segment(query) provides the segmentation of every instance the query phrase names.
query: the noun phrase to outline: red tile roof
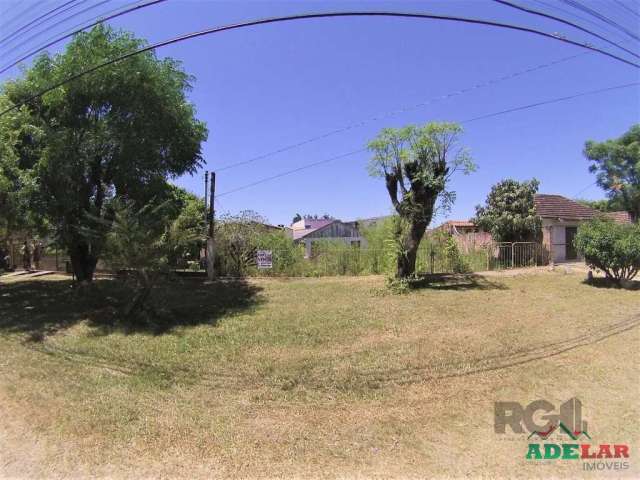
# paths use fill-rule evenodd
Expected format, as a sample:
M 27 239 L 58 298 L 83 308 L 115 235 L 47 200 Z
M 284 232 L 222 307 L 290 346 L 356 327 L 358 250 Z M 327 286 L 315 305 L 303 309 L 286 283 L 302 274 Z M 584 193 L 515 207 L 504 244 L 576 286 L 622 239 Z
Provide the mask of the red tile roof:
M 604 216 L 613 219 L 616 223 L 627 224 L 632 223 L 632 217 L 630 213 L 625 211 L 616 211 L 614 212 L 608 212 L 604 213 Z
M 591 219 L 597 216 L 601 213 L 596 210 L 576 202 L 560 195 L 536 194 L 534 198 L 534 202 L 537 214 L 543 218 Z

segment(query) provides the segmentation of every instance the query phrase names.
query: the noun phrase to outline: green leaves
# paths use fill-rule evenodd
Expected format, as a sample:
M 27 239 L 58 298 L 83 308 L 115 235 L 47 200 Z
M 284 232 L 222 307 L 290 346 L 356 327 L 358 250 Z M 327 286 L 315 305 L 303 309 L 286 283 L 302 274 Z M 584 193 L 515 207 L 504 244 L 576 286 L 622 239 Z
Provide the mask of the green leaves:
M 394 206 L 400 215 L 405 215 L 410 211 L 417 215 L 427 216 L 428 205 L 419 206 L 423 202 L 424 193 L 429 192 L 427 204 L 433 204 L 440 195 L 445 209 L 455 197 L 455 193 L 446 191 L 447 184 L 453 174 L 458 171 L 468 174 L 474 171 L 476 167 L 468 150 L 457 145 L 463 129 L 458 124 L 446 122 L 432 122 L 422 126 L 410 125 L 398 129 L 390 128 L 383 129 L 376 138 L 369 142 L 368 147 L 373 154 L 368 165 L 368 170 L 371 175 L 384 177 Z M 402 195 L 399 199 L 398 192 Z
M 535 212 L 534 198 L 539 186 L 539 181 L 535 179 L 528 181 L 520 182 L 510 179 L 506 179 L 493 186 L 486 200 L 485 206 L 476 206 L 476 215 L 474 222 L 483 230 L 491 233 L 495 241 L 508 242 L 529 241 L 536 240 L 541 232 L 541 220 Z
M 597 184 L 606 191 L 608 196 L 614 203 L 622 205 L 624 209 L 634 214 L 636 218 L 640 218 L 640 125 L 634 125 L 623 135 L 619 138 L 605 141 L 600 143 L 588 140 L 585 145 L 584 153 L 591 163 L 589 170 L 597 175 Z
M 9 152 L 0 152 L 0 159 L 15 157 L 19 169 L 36 182 L 28 201 L 60 231 L 62 242 L 72 251 L 93 258 L 75 259 L 74 265 L 95 263 L 104 239 L 94 238 L 89 241 L 78 234 L 91 216 L 111 221 L 109 205 L 118 195 L 141 205 L 166 194 L 167 179 L 187 173 L 194 173 L 202 162 L 201 145 L 208 133 L 204 124 L 195 118 L 195 109 L 186 96 L 194 79 L 181 70 L 179 62 L 171 59 L 160 60 L 151 52 L 146 52 L 84 76 L 54 90 L 0 119 L 0 135 Z M 53 56 L 41 55 L 21 78 L 4 85 L 1 103 L 19 103 L 49 85 L 142 46 L 146 42 L 129 34 L 102 25 L 76 36 L 63 53 Z
M 440 209 L 448 210 L 455 199 L 455 193 L 447 190 L 448 183 L 455 172 L 460 171 L 467 174 L 475 170 L 475 166 L 467 149 L 461 147 L 457 144 L 463 129 L 457 124 L 445 122 L 432 122 L 422 126 L 410 125 L 399 129 L 387 128 L 382 130 L 377 137 L 367 145 L 373 155 L 368 165 L 369 173 L 373 176 L 380 176 L 384 178 L 389 197 L 397 213 L 408 225 L 407 230 L 396 236 L 398 243 L 398 276 L 402 277 L 412 274 L 415 267 L 415 254 L 426 228 L 430 224 L 436 208 L 436 202 L 440 199 Z
M 633 279 L 640 269 L 640 224 L 626 225 L 615 223 L 611 220 L 597 219 L 580 225 L 574 241 L 576 248 L 584 256 L 587 263 L 593 268 L 603 271 L 608 278 L 618 281 L 628 279 Z

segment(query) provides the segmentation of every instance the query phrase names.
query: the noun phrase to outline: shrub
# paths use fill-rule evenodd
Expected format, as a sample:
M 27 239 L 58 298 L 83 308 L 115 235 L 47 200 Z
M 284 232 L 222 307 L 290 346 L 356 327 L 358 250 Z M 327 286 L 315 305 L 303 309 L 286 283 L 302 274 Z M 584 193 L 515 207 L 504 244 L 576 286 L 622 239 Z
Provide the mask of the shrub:
M 453 273 L 469 273 L 471 269 L 468 263 L 461 253 L 458 246 L 456 239 L 449 235 L 444 244 L 444 253 L 449 266 Z
M 640 269 L 640 224 L 628 225 L 617 224 L 610 220 L 598 219 L 586 223 L 580 226 L 574 242 L 577 249 L 584 256 L 587 263 L 590 267 L 604 272 L 607 278 L 619 283 L 623 280 L 630 280 L 634 278 Z
M 362 234 L 367 241 L 367 269 L 369 273 L 376 274 L 384 273 L 390 275 L 394 273 L 397 262 L 397 258 L 401 253 L 401 244 L 398 240 L 398 232 L 401 228 L 402 221 L 399 216 L 393 215 L 380 220 L 373 225 L 362 229 Z

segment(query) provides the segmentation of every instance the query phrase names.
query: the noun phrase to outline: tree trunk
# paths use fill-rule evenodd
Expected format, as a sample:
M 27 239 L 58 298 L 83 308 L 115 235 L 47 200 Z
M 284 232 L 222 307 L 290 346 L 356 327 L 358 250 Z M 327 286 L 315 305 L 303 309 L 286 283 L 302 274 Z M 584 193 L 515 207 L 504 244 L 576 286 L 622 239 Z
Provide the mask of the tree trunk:
M 397 270 L 396 274 L 397 278 L 407 278 L 414 275 L 416 266 L 417 252 L 421 241 L 424 235 L 427 225 L 427 223 L 423 221 L 414 221 L 410 223 L 410 227 L 404 235 L 402 242 L 403 249 L 398 256 L 397 263 Z
M 90 246 L 85 242 L 79 241 L 81 242 L 76 242 L 70 247 L 69 252 L 73 270 L 77 281 L 81 283 L 88 283 L 92 282 L 97 262 L 96 256 L 92 254 Z

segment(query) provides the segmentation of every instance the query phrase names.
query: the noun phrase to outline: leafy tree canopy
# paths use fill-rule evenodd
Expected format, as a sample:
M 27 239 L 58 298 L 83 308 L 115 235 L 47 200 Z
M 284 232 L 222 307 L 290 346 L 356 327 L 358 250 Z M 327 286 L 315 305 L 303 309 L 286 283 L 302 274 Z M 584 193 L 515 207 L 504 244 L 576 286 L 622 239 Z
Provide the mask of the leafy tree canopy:
M 625 209 L 618 199 L 589 200 L 583 199 L 575 199 L 576 202 L 594 209 L 599 211 L 604 212 L 620 211 Z
M 596 173 L 598 185 L 606 191 L 609 198 L 633 214 L 636 219 L 640 219 L 640 124 L 636 124 L 620 137 L 602 142 L 587 141 L 585 145 L 584 154 L 591 163 L 589 170 Z
M 433 122 L 422 126 L 411 125 L 400 129 L 385 128 L 367 146 L 373 154 L 368 167 L 371 176 L 383 177 L 392 204 L 402 221 L 397 223 L 402 226 L 398 231 L 397 277 L 405 278 L 414 274 L 417 250 L 427 227 L 430 223 L 435 211 L 436 203 L 439 199 L 441 208 L 448 209 L 455 198 L 455 193 L 447 189 L 451 176 L 458 170 L 468 173 L 476 169 L 467 149 L 459 147 L 459 138 L 463 130 L 457 123 Z
M 597 219 L 580 225 L 574 241 L 577 249 L 583 254 L 588 265 L 596 269 L 604 272 L 607 278 L 616 282 L 633 279 L 640 270 L 640 224 L 625 225 L 615 223 L 611 220 Z
M 183 72 L 178 62 L 169 58 L 159 60 L 153 52 L 146 52 L 79 78 L 29 102 L 0 123 L 0 137 L 9 138 L 11 155 L 26 179 L 19 180 L 34 187 L 30 190 L 31 209 L 40 213 L 55 226 L 61 242 L 68 250 L 77 278 L 82 281 L 91 281 L 96 263 L 103 249 L 109 221 L 114 216 L 110 204 L 117 195 L 141 205 L 168 194 L 167 178 L 195 172 L 201 162 L 201 144 L 207 137 L 206 126 L 195 118 L 195 109 L 187 99 L 193 78 Z M 1 104 L 15 104 L 24 101 L 41 89 L 106 60 L 140 48 L 146 42 L 101 24 L 89 32 L 78 34 L 61 55 L 41 55 L 21 78 L 4 84 Z M 103 233 L 84 236 L 82 230 L 99 231 Z M 94 219 L 108 220 L 97 224 Z
M 27 174 L 24 168 L 32 164 L 27 151 L 22 156 L 12 147 L 36 131 L 29 122 L 28 115 L 22 112 L 12 114 L 0 117 L 0 242 L 11 234 L 22 233 L 44 233 L 47 229 L 47 224 L 39 219 L 29 207 L 29 196 L 37 189 L 33 177 Z M 0 110 L 10 105 L 8 99 L 0 94 Z
M 535 212 L 534 198 L 539 188 L 539 181 L 535 179 L 528 181 L 520 182 L 510 179 L 506 179 L 493 186 L 483 206 L 476 206 L 476 215 L 473 221 L 480 228 L 485 231 L 490 232 L 496 241 L 507 242 L 533 241 L 538 240 L 541 233 L 541 220 Z

